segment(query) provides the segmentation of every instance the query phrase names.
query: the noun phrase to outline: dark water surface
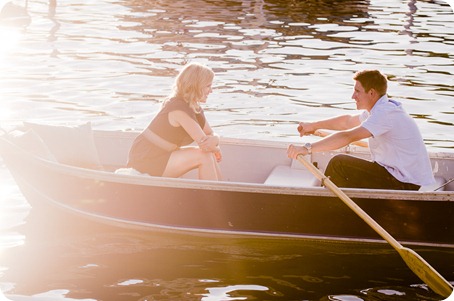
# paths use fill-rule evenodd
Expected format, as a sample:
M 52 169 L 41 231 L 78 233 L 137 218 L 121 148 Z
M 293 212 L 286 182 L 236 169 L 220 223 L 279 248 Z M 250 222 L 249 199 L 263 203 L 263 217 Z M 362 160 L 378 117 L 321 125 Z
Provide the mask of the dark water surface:
M 454 152 L 454 17 L 452 8 L 445 1 L 363 0 L 263 0 L 236 1 L 206 0 L 177 1 L 161 0 L 73 0 L 69 1 L 38 0 L 34 1 L 13 1 L 17 8 L 0 13 L 0 126 L 8 130 L 26 119 L 53 124 L 78 124 L 89 120 L 96 129 L 123 130 L 140 130 L 146 125 L 170 90 L 173 79 L 182 65 L 190 61 L 203 62 L 216 71 L 215 88 L 206 107 L 206 114 L 218 134 L 231 137 L 281 140 L 285 143 L 300 141 L 295 132 L 297 121 L 318 119 L 351 112 L 356 108 L 351 97 L 354 71 L 366 68 L 378 68 L 389 76 L 389 95 L 401 102 L 418 123 L 429 150 Z M 31 209 L 0 160 L 0 290 L 12 300 L 198 300 L 208 301 L 241 300 L 338 300 L 342 301 L 373 300 L 441 300 L 438 296 L 426 289 L 390 247 L 306 241 L 285 241 L 196 237 L 165 233 L 142 232 L 103 226 L 41 208 Z M 454 251 L 438 252 L 432 249 L 417 250 L 450 281 L 454 281 Z

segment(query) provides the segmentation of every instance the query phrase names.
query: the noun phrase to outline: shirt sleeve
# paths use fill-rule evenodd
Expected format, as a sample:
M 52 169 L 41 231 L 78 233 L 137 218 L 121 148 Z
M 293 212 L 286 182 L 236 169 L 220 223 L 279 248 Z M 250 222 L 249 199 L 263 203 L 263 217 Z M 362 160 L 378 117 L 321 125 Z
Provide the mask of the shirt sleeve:
M 362 122 L 362 126 L 365 128 L 375 137 L 382 135 L 389 131 L 392 127 L 393 123 L 389 120 L 388 116 L 386 116 L 382 114 L 371 114 L 367 119 Z

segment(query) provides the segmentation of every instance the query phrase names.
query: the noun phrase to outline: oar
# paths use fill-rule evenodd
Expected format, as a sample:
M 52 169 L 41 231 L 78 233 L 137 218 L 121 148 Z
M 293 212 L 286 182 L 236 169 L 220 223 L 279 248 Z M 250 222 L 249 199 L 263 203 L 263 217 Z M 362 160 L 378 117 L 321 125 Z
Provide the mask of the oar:
M 328 178 L 317 168 L 310 162 L 305 159 L 301 154 L 296 157 L 312 174 L 321 181 L 324 186 L 328 188 L 334 193 L 348 206 L 383 238 L 397 251 L 410 269 L 435 292 L 445 298 L 447 298 L 451 295 L 453 288 L 450 283 L 446 280 L 428 263 L 418 254 L 414 251 L 408 248 L 404 247 L 397 241 L 373 219 L 354 202 Z

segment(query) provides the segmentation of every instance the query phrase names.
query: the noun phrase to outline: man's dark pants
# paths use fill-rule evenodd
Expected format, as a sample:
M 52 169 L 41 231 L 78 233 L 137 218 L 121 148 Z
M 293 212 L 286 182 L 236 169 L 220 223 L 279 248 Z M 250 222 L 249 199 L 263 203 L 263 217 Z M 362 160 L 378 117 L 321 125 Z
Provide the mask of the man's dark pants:
M 351 188 L 391 189 L 396 190 L 418 190 L 420 186 L 409 183 L 402 183 L 393 176 L 382 166 L 375 162 L 368 161 L 357 157 L 343 154 L 340 154 L 333 157 L 328 164 L 325 175 L 329 177 L 333 183 L 340 187 Z

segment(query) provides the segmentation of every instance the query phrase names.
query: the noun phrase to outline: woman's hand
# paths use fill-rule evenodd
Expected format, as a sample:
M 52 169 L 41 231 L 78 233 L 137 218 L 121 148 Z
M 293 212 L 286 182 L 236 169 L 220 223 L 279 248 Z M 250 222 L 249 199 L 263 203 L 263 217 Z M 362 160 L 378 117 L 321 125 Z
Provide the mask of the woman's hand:
M 218 150 L 219 141 L 219 137 L 215 135 L 208 135 L 200 141 L 199 142 L 198 144 L 201 150 L 208 152 L 214 152 Z
M 215 158 L 218 163 L 221 162 L 222 158 L 222 154 L 220 149 L 218 146 L 218 150 L 214 152 L 214 154 Z

